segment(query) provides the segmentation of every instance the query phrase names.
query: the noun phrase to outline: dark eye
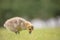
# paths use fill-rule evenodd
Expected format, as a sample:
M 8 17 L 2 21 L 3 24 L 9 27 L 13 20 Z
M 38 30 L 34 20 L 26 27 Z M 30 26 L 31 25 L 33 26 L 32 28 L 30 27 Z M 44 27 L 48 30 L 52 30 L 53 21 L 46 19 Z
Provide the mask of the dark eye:
M 31 30 L 30 28 L 29 30 Z

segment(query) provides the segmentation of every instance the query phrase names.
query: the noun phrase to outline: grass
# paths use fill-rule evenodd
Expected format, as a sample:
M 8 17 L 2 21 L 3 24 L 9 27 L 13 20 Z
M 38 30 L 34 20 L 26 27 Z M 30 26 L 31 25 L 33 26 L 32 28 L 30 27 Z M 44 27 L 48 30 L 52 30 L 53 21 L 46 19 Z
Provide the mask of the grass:
M 29 34 L 27 30 L 21 31 L 20 34 L 16 34 L 13 32 L 7 30 L 3 28 L 0 28 L 0 40 L 60 40 L 60 28 L 50 29 L 51 28 L 47 29 L 36 29 L 31 33 L 33 34 Z

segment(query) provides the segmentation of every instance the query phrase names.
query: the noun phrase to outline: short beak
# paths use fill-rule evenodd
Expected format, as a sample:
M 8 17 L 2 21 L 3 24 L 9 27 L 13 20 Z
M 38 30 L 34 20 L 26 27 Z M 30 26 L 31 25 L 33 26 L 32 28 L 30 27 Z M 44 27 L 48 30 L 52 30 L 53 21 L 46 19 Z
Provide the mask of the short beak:
M 29 30 L 29 34 L 31 34 L 32 30 L 30 28 Z
M 31 34 L 31 31 L 29 31 L 29 34 Z

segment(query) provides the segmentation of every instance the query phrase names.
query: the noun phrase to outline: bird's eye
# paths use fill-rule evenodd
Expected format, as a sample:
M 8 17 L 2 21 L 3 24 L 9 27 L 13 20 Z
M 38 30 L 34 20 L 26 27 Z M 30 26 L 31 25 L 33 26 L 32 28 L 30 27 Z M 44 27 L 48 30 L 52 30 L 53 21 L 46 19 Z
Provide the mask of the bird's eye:
M 29 30 L 31 30 L 30 28 Z

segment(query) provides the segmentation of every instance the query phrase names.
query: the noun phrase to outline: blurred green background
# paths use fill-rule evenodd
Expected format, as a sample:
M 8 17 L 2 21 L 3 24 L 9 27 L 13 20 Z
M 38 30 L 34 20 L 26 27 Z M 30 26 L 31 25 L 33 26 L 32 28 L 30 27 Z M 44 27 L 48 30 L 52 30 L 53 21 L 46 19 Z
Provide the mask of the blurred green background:
M 33 19 L 34 18 L 40 18 L 45 20 L 51 18 L 52 17 L 56 17 L 60 15 L 60 0 L 0 0 L 0 26 L 4 25 L 3 24 L 6 20 L 6 19 L 17 16 L 23 17 L 29 20 Z
M 60 0 L 0 0 L 0 40 L 60 40 Z M 37 28 L 38 27 L 39 29 L 35 29 L 35 30 L 33 30 L 32 34 L 29 34 L 27 30 L 21 31 L 20 34 L 18 34 L 17 35 L 14 32 L 11 32 L 7 30 L 5 28 L 1 28 L 1 27 L 3 27 L 3 25 L 4 23 L 8 19 L 16 16 L 22 17 L 30 21 L 32 20 L 32 24 L 34 24 L 35 25 L 34 28 Z M 43 29 L 40 29 L 40 27 L 43 28 Z M 40 19 L 42 19 L 41 21 Z M 37 20 L 36 20 L 37 17 Z M 48 25 L 46 26 L 46 25 Z M 47 27 L 47 26 L 49 26 Z M 54 27 L 54 26 L 56 26 Z M 37 25 L 37 26 L 36 25 Z M 35 26 L 36 26 L 36 27 Z M 51 27 L 52 26 L 52 27 Z M 45 29 L 44 29 L 45 28 Z

